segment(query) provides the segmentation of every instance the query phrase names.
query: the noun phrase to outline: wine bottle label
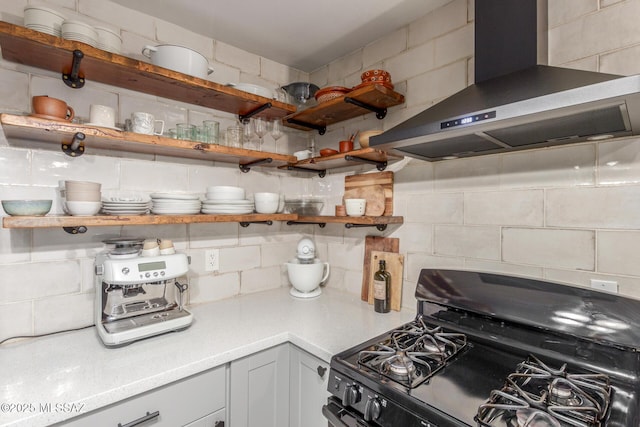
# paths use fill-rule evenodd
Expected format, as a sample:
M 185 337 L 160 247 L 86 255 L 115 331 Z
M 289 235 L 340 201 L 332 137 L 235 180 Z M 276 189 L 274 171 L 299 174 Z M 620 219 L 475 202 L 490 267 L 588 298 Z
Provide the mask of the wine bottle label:
M 380 300 L 386 300 L 386 282 L 383 280 L 374 280 L 374 298 Z

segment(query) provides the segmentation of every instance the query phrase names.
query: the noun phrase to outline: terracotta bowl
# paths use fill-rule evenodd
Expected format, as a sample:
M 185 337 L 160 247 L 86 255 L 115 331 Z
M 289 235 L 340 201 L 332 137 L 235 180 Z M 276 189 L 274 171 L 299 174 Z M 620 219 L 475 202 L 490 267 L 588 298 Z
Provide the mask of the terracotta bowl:
M 373 69 L 363 72 L 361 75 L 361 79 L 364 83 L 364 81 L 372 81 L 391 82 L 391 77 L 388 71 L 377 69 Z M 370 80 L 374 78 L 376 80 Z
M 325 157 L 326 156 L 334 155 L 339 153 L 337 150 L 326 148 L 319 150 L 321 156 Z
M 321 103 L 334 99 L 341 97 L 353 90 L 350 88 L 338 86 L 331 86 L 327 87 L 321 89 L 316 92 L 315 97 L 318 102 Z

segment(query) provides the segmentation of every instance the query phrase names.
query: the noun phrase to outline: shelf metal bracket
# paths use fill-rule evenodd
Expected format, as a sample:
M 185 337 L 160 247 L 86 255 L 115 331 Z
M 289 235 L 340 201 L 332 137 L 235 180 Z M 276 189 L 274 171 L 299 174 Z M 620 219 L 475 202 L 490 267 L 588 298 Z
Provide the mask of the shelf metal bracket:
M 68 233 L 71 234 L 82 234 L 86 232 L 87 231 L 87 227 L 85 226 L 75 226 L 71 227 L 63 227 L 63 230 Z
M 349 229 L 353 228 L 368 227 L 376 227 L 379 231 L 383 231 L 387 229 L 387 224 L 363 224 L 345 223 L 345 228 Z
M 377 170 L 382 171 L 386 169 L 387 165 L 387 161 L 379 161 L 368 159 L 362 157 L 350 155 L 345 155 L 345 160 L 372 164 L 376 166 Z
M 304 122 L 293 118 L 286 118 L 287 122 L 296 125 L 307 128 L 316 130 L 318 131 L 320 135 L 324 135 L 326 132 L 326 126 L 322 125 L 318 125 Z
M 76 132 L 73 137 L 71 143 L 67 143 L 63 142 L 61 145 L 61 148 L 64 153 L 72 157 L 78 157 L 84 154 L 85 149 L 84 145 L 84 141 L 87 136 L 82 132 Z
M 286 170 L 292 170 L 310 173 L 318 173 L 319 178 L 324 178 L 326 175 L 326 169 L 320 170 L 306 168 L 293 165 L 288 165 Z
M 309 222 L 299 221 L 289 220 L 291 221 L 287 221 L 287 225 L 302 224 L 315 224 L 319 226 L 320 228 L 324 228 L 326 225 L 326 223 L 318 222 Z
M 251 166 L 257 165 L 265 163 L 270 163 L 274 160 L 273 159 L 269 157 L 269 158 L 260 159 L 247 163 L 243 164 L 239 164 L 239 168 L 243 173 L 247 173 L 251 170 Z
M 72 62 L 71 69 L 70 73 L 63 73 L 62 78 L 65 84 L 70 87 L 76 89 L 82 88 L 85 83 L 85 79 L 79 75 L 80 67 L 81 60 L 83 59 L 84 55 L 82 51 L 78 49 L 74 49 L 72 56 Z
M 248 122 L 250 118 L 257 114 L 258 114 L 264 110 L 272 107 L 272 104 L 273 103 L 269 102 L 245 114 L 239 114 L 239 121 L 244 124 Z
M 272 220 L 268 220 L 264 221 L 242 221 L 238 223 L 244 228 L 248 227 L 251 224 L 265 224 L 270 226 L 274 223 L 273 222 Z
M 376 117 L 381 120 L 385 118 L 387 113 L 387 108 L 381 108 L 370 105 L 350 97 L 344 97 L 344 101 L 376 113 Z

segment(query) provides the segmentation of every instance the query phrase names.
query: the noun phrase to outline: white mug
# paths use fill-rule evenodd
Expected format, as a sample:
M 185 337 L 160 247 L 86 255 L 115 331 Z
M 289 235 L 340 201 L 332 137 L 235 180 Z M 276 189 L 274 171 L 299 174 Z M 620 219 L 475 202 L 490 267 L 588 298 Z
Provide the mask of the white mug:
M 89 119 L 91 124 L 107 127 L 115 127 L 115 109 L 111 107 L 95 104 L 90 105 L 90 115 Z
M 162 135 L 164 130 L 164 120 L 155 120 L 153 115 L 149 113 L 141 112 L 134 112 L 131 116 L 131 131 L 137 133 L 152 135 Z M 160 123 L 160 131 L 155 131 L 156 123 Z

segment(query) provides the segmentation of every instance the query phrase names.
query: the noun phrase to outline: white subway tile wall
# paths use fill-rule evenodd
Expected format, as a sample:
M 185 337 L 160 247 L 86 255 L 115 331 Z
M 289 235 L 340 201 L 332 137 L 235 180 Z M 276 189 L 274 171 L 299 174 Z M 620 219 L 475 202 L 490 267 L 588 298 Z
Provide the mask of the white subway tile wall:
M 346 229 L 339 224 L 317 225 L 254 224 L 245 229 L 234 223 L 92 228 L 84 235 L 70 235 L 58 229 L 0 230 L 0 338 L 87 326 L 93 322 L 93 257 L 103 248 L 102 239 L 118 235 L 171 238 L 179 250 L 191 255 L 189 302 L 193 304 L 289 285 L 283 263 L 294 256 L 297 242 L 302 236 L 314 236 L 319 257 L 332 265 L 328 286 L 360 294 L 364 235 L 399 236 L 401 252 L 405 255 L 403 306 L 414 309 L 413 289 L 421 268 L 479 269 L 588 286 L 591 278 L 619 281 L 621 294 L 640 297 L 640 270 L 635 256 L 640 240 L 638 185 L 640 181 L 640 138 L 628 138 L 620 140 L 433 163 L 411 160 L 395 168 L 395 214 L 405 216 L 405 224 L 381 232 L 374 229 Z M 442 7 L 392 33 L 308 74 L 104 0 L 49 0 L 49 7 L 63 9 L 73 16 L 118 27 L 123 37 L 123 54 L 140 60 L 144 44 L 184 43 L 204 54 L 216 71 L 208 78 L 219 83 L 249 82 L 273 88 L 295 81 L 309 80 L 319 85 L 357 85 L 362 72 L 373 67 L 389 70 L 397 91 L 406 95 L 406 104 L 391 108 L 385 120 L 379 121 L 371 114 L 331 126 L 325 136 L 289 130 L 276 146 L 267 134 L 265 147 L 287 154 L 305 148 L 311 136 L 318 147 L 336 147 L 339 140 L 358 129 L 387 129 L 473 82 L 473 0 L 442 1 Z M 96 180 L 106 189 L 203 192 L 210 185 L 241 185 L 249 195 L 257 191 L 278 191 L 291 196 L 320 194 L 327 199 L 322 213 L 331 215 L 343 192 L 343 172 L 322 178 L 256 169 L 245 175 L 232 165 L 130 153 L 94 151 L 73 159 L 55 150 L 15 147 L 0 132 L 0 198 L 55 198 L 59 179 Z M 549 4 L 549 58 L 552 65 L 628 74 L 640 71 L 638 15 L 640 0 L 555 0 Z M 67 88 L 54 73 L 0 60 L 0 112 L 29 113 L 31 95 L 46 94 L 67 100 L 81 117 L 87 117 L 91 103 L 115 106 L 120 123 L 134 111 L 147 111 L 166 121 L 167 128 L 184 121 L 220 120 L 222 130 L 235 121 L 233 115 L 88 81 L 85 88 L 77 91 Z M 0 18 L 19 24 L 26 1 L 0 3 Z M 204 268 L 204 253 L 209 248 L 220 249 L 220 272 L 207 272 Z M 53 212 L 62 212 L 56 202 Z

